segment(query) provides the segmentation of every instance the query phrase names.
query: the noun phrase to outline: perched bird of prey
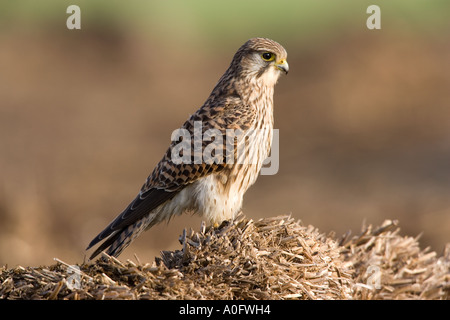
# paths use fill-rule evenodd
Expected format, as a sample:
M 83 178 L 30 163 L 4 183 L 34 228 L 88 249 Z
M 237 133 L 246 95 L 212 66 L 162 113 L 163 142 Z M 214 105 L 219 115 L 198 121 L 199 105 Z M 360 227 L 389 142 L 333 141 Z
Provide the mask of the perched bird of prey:
M 265 159 L 269 156 L 273 134 L 273 101 L 274 87 L 281 73 L 288 74 L 287 52 L 278 42 L 265 38 L 252 38 L 242 45 L 235 54 L 229 67 L 214 88 L 205 103 L 182 125 L 166 153 L 149 176 L 135 199 L 101 232 L 92 240 L 87 249 L 105 240 L 91 255 L 91 259 L 107 248 L 106 254 L 117 257 L 140 233 L 158 223 L 185 212 L 200 214 L 204 220 L 214 225 L 233 218 L 241 209 L 244 193 L 256 180 Z

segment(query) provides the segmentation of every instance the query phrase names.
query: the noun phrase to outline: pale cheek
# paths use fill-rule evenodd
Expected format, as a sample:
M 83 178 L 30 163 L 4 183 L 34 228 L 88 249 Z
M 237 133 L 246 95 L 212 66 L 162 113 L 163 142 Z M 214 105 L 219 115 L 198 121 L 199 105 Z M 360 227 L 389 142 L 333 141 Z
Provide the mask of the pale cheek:
M 262 81 L 263 79 L 264 84 L 270 86 L 275 85 L 278 80 L 280 74 L 279 70 L 274 67 L 271 66 L 262 76 Z

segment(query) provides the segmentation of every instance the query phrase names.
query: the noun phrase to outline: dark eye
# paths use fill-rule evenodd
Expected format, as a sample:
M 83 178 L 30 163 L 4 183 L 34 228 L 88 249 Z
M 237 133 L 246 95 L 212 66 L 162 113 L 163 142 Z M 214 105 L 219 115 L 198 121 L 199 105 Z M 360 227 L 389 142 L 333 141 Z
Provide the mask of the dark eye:
M 267 52 L 265 52 L 261 54 L 261 57 L 264 58 L 262 59 L 266 61 L 270 61 L 274 60 L 275 56 L 273 53 Z

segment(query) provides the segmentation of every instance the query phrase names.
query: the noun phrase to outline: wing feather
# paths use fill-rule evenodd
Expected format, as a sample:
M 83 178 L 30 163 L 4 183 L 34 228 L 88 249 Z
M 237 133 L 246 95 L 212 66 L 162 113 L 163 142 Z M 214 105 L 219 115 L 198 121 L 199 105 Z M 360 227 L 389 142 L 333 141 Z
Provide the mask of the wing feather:
M 170 200 L 185 187 L 210 174 L 219 172 L 226 168 L 227 164 L 224 157 L 222 163 L 193 163 L 195 162 L 175 164 L 171 159 L 171 152 L 177 142 L 173 142 L 164 156 L 147 179 L 136 198 L 101 232 L 89 243 L 88 249 L 100 242 L 107 239 L 93 254 L 91 258 L 114 243 L 120 236 L 120 232 L 141 219 L 159 206 Z M 191 134 L 191 147 L 194 142 L 194 121 L 201 121 L 203 134 L 207 129 L 218 129 L 225 137 L 226 129 L 247 129 L 255 119 L 255 112 L 249 107 L 242 106 L 239 98 L 234 97 L 219 101 L 213 101 L 214 105 L 206 104 L 188 119 L 182 127 Z M 202 152 L 210 142 L 202 140 Z M 192 161 L 194 156 L 192 153 Z

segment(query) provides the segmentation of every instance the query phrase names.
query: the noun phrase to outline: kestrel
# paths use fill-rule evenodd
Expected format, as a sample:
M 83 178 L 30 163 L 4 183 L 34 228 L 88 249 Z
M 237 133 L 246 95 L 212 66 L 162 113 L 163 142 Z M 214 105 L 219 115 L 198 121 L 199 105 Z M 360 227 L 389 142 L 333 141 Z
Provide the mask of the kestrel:
M 86 250 L 100 242 L 105 240 L 91 255 L 91 259 L 104 250 L 111 256 L 117 256 L 140 234 L 154 225 L 177 215 L 188 212 L 200 214 L 204 220 L 214 225 L 233 218 L 241 209 L 245 192 L 256 180 L 265 159 L 269 156 L 273 134 L 273 97 L 275 84 L 282 73 L 288 74 L 287 52 L 278 42 L 265 38 L 252 38 L 242 45 L 235 54 L 229 67 L 214 88 L 205 103 L 179 129 L 166 153 L 149 176 L 135 199 L 101 232 L 93 239 Z

